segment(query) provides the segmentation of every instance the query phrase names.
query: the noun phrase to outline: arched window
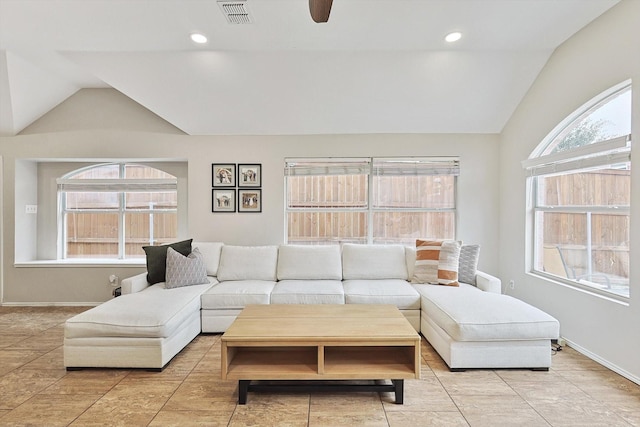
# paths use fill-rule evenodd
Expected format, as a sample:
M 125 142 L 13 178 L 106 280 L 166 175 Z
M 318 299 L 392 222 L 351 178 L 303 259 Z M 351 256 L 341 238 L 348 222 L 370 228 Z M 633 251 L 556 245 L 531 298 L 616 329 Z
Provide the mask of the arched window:
M 629 81 L 609 90 L 590 101 L 558 125 L 523 164 L 530 176 L 533 229 L 532 272 L 558 281 L 600 292 L 629 298 L 629 262 L 631 178 L 631 86 Z
M 177 236 L 177 177 L 155 168 L 139 164 L 111 163 L 79 169 L 57 180 L 61 226 L 60 230 L 61 258 L 130 258 L 145 257 L 141 246 L 164 244 L 175 240 Z

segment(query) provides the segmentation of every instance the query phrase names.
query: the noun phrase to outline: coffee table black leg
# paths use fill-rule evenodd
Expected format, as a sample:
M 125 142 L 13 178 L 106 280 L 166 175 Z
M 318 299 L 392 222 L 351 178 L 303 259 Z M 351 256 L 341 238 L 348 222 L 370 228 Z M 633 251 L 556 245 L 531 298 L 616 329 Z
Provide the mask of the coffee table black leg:
M 242 405 L 246 404 L 247 400 L 247 396 L 250 382 L 252 382 L 249 380 L 239 380 L 238 403 Z
M 398 380 L 392 380 L 395 390 L 395 403 L 398 404 L 403 404 L 404 387 L 404 382 L 403 378 Z

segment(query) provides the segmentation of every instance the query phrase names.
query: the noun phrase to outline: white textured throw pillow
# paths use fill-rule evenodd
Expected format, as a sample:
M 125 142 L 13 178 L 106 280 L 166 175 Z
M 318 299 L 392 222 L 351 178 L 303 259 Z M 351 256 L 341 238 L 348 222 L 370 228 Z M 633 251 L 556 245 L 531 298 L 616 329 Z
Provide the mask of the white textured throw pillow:
M 207 276 L 207 271 L 203 256 L 197 248 L 194 248 L 188 256 L 184 256 L 170 247 L 167 251 L 166 270 L 166 279 L 165 288 L 172 288 L 209 283 Z
M 480 245 L 462 245 L 460 253 L 458 275 L 458 281 L 476 286 L 476 276 L 479 257 Z

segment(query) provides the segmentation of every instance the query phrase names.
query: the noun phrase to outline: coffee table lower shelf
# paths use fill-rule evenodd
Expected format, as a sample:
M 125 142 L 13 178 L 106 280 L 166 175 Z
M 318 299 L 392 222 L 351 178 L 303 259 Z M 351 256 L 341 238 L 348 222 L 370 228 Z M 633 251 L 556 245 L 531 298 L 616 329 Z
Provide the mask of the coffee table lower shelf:
M 242 405 L 246 404 L 247 400 L 248 392 L 280 392 L 284 393 L 297 392 L 307 393 L 320 392 L 391 392 L 395 393 L 395 404 L 403 404 L 404 390 L 404 379 L 393 379 L 390 383 L 379 380 L 371 380 L 369 384 L 356 384 L 352 381 L 344 380 L 327 381 L 317 380 L 296 380 L 294 381 L 288 380 L 264 381 L 238 380 L 239 392 L 238 403 Z
M 395 392 L 395 401 L 398 405 L 403 403 L 404 378 L 419 378 L 419 346 L 413 343 L 397 346 L 336 346 L 326 345 L 304 346 L 269 346 L 243 347 L 223 342 L 223 379 L 237 379 L 239 386 L 239 404 L 246 404 L 248 392 L 270 391 L 275 392 L 311 392 L 334 391 L 377 392 Z

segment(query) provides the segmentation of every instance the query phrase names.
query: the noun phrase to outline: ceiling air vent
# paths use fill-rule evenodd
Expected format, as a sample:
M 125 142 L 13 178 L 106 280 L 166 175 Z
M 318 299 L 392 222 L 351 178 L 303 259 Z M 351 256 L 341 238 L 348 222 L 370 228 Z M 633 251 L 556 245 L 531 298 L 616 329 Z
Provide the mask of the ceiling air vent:
M 219 1 L 218 3 L 221 9 L 227 20 L 231 24 L 249 24 L 253 22 L 250 16 L 246 5 L 246 1 Z

